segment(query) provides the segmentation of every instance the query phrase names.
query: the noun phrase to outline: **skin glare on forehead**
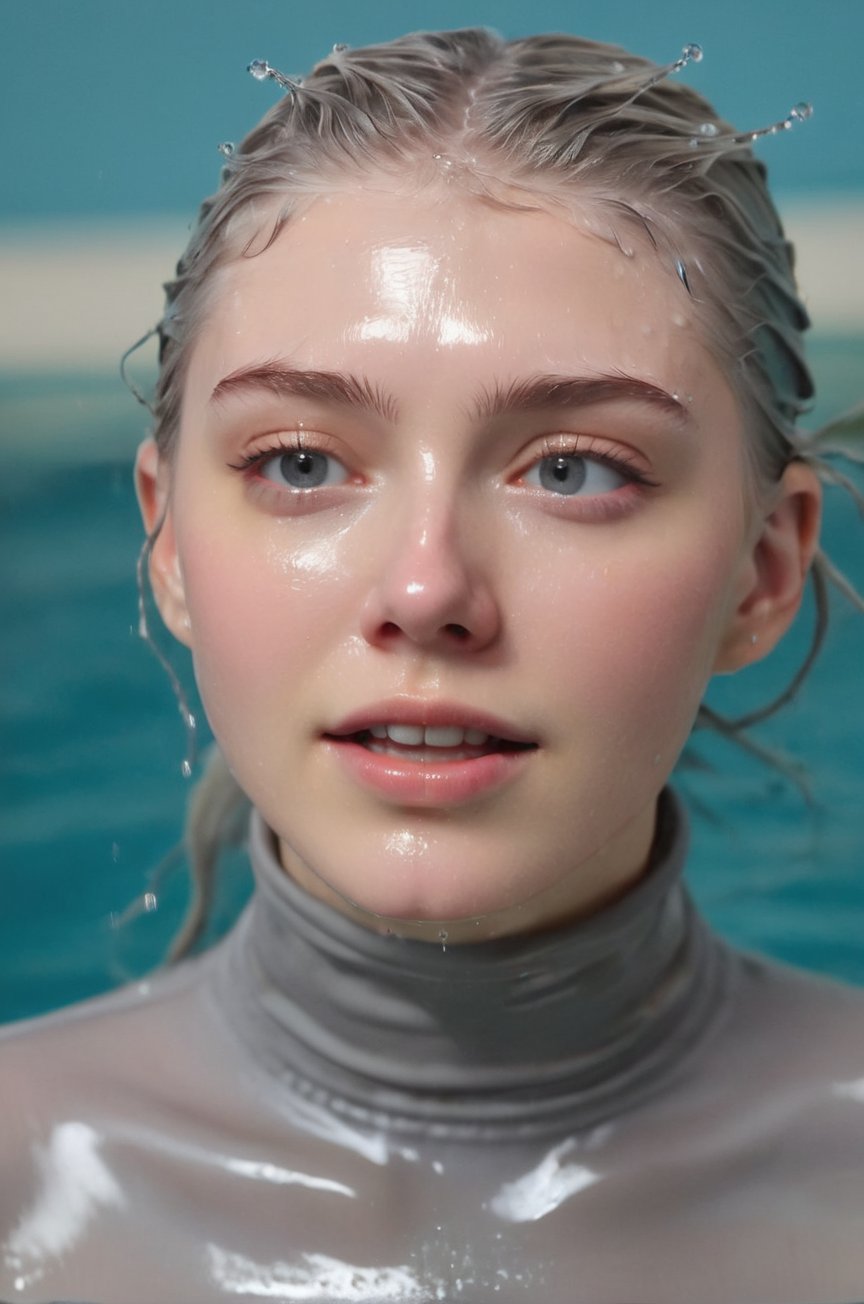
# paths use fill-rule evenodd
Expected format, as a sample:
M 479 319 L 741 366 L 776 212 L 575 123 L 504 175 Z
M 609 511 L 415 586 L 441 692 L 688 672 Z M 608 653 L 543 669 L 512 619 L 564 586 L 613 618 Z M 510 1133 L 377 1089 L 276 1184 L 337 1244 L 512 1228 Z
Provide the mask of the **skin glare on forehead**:
M 427 920 L 484 917 L 493 936 L 574 911 L 621 888 L 643 869 L 650 845 L 656 796 L 684 742 L 750 570 L 742 498 L 741 425 L 732 391 L 694 334 L 676 325 L 684 288 L 641 247 L 631 256 L 551 215 L 493 210 L 470 199 L 443 205 L 382 195 L 342 194 L 318 200 L 263 253 L 227 264 L 191 359 L 172 484 L 170 529 L 188 632 L 205 709 L 230 765 L 278 838 L 283 865 L 299 882 L 380 915 Z M 457 704 L 507 717 L 541 747 L 507 800 L 425 813 L 367 799 L 334 770 L 323 740 L 341 717 L 396 695 Z M 523 461 L 541 456 L 543 437 L 571 430 L 636 450 L 662 488 L 656 496 L 635 492 L 611 526 L 591 524 L 556 499 L 517 489 Z M 358 478 L 297 513 L 236 467 L 244 453 L 300 431 L 333 440 Z M 546 375 L 591 379 L 622 374 L 682 400 L 686 424 L 640 399 L 517 413 L 500 424 L 471 416 L 481 397 Z M 214 388 L 239 370 L 275 364 L 362 378 L 397 401 L 398 413 L 289 398 L 264 388 L 211 403 Z M 441 629 L 472 628 L 483 650 L 427 642 L 408 609 L 419 595 Z
M 538 370 L 562 373 L 608 371 L 611 356 L 618 370 L 630 374 L 645 376 L 697 406 L 701 375 L 715 364 L 693 337 L 693 324 L 681 283 L 661 266 L 647 242 L 630 241 L 631 257 L 598 236 L 590 237 L 590 258 L 585 258 L 584 230 L 541 210 L 528 214 L 492 209 L 470 196 L 435 195 L 411 207 L 410 235 L 405 233 L 405 196 L 374 194 L 374 235 L 363 229 L 364 197 L 351 193 L 320 196 L 307 205 L 287 224 L 269 251 L 233 261 L 219 270 L 201 336 L 193 352 L 187 398 L 209 381 L 211 388 L 236 367 L 280 355 L 301 358 L 304 366 L 332 367 L 336 351 L 369 346 L 385 365 L 410 341 L 429 347 L 452 368 L 483 349 L 490 357 L 523 340 L 533 346 Z M 543 305 L 562 299 L 574 237 L 581 243 L 577 268 L 569 279 L 573 295 L 592 307 L 594 345 L 549 332 Z M 283 274 L 262 308 L 257 291 L 272 280 L 270 251 L 282 243 Z M 530 243 L 539 239 L 554 253 L 540 273 L 532 264 Z M 527 257 L 506 256 L 515 231 L 537 233 L 524 239 Z M 628 296 L 626 315 L 610 299 L 610 284 Z M 314 287 L 303 273 L 309 253 L 316 261 Z M 208 376 L 202 377 L 201 360 L 206 353 Z M 401 356 L 396 369 L 402 375 L 405 359 Z M 518 293 L 519 312 L 511 311 Z

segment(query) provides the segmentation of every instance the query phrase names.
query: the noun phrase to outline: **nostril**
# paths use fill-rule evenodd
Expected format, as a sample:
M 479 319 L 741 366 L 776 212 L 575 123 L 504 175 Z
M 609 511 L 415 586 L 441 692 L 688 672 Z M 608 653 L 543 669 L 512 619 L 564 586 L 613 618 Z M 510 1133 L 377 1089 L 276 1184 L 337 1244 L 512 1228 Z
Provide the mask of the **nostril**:
M 467 628 L 460 624 L 454 624 L 452 623 L 445 626 L 446 632 L 452 635 L 459 640 L 463 641 L 470 637 L 470 633 Z

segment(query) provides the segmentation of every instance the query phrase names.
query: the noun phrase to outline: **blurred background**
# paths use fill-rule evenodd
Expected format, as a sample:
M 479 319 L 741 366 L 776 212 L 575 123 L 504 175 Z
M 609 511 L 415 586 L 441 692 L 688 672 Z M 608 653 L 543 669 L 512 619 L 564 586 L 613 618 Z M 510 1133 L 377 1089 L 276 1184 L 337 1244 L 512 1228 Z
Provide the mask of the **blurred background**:
M 810 122 L 758 144 L 799 257 L 800 277 L 813 318 L 812 359 L 820 389 L 813 424 L 860 400 L 864 386 L 864 158 L 860 143 L 864 6 L 857 0 L 830 0 L 816 7 L 769 0 L 704 4 L 681 0 L 604 0 L 603 5 L 537 0 L 530 6 L 505 0 L 333 0 L 311 8 L 286 0 L 0 0 L 0 105 L 4 142 L 0 207 L 0 658 L 2 809 L 0 884 L 0 1019 L 23 1017 L 100 991 L 155 965 L 182 911 L 187 892 L 181 858 L 172 858 L 188 789 L 179 772 L 185 747 L 181 720 L 164 674 L 139 640 L 135 564 L 141 538 L 130 480 L 134 448 L 147 431 L 147 415 L 118 380 L 119 357 L 160 317 L 162 282 L 169 278 L 201 199 L 218 183 L 220 141 L 239 140 L 276 98 L 274 86 L 256 84 L 244 70 L 253 57 L 300 75 L 337 41 L 359 46 L 414 29 L 490 24 L 509 37 L 557 29 L 618 43 L 665 64 L 695 40 L 706 56 L 682 75 L 743 130 L 768 125 L 804 98 L 816 106 Z M 732 940 L 862 984 L 864 715 L 860 683 L 864 621 L 838 600 L 828 650 L 801 699 L 761 736 L 807 766 L 812 800 L 769 769 L 723 745 L 699 740 L 698 757 L 679 777 L 697 817 L 691 881 L 703 907 Z M 807 646 L 807 613 L 773 665 L 717 686 L 714 704 L 738 712 L 780 686 Z M 830 507 L 829 549 L 862 589 L 861 523 L 848 501 Z M 241 858 L 227 866 L 214 931 L 225 928 L 249 890 Z M 152 379 L 152 355 L 145 347 L 131 368 L 144 389 Z M 194 695 L 188 668 L 177 654 L 177 670 Z

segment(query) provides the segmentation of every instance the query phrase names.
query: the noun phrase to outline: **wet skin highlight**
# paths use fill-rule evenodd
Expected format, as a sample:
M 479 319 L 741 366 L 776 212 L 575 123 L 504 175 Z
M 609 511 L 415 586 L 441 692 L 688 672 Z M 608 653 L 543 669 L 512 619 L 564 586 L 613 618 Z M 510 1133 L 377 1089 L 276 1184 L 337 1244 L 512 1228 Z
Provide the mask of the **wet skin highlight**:
M 169 512 L 154 554 L 156 592 L 169 627 L 191 647 L 204 706 L 230 766 L 278 838 L 282 863 L 298 883 L 369 925 L 435 937 L 443 921 L 454 941 L 542 928 L 589 911 L 639 878 L 651 847 L 656 799 L 689 733 L 708 678 L 769 650 L 770 630 L 756 652 L 744 627 L 759 594 L 758 523 L 746 506 L 742 421 L 728 384 L 688 323 L 682 284 L 645 248 L 631 256 L 549 213 L 495 211 L 467 198 L 346 192 L 315 200 L 265 252 L 226 265 L 191 358 L 174 466 L 159 477 Z M 377 754 L 364 738 L 333 738 L 351 714 L 420 724 L 441 704 L 448 723 L 465 726 L 473 710 L 533 744 L 513 759 L 486 750 L 471 781 L 472 756 L 437 761 L 387 742 Z

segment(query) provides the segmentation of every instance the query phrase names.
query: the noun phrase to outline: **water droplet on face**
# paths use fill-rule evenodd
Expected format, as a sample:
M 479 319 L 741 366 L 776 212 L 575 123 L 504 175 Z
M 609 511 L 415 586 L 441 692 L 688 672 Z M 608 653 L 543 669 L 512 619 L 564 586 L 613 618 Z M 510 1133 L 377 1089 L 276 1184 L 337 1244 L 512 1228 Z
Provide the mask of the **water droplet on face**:
M 270 70 L 269 65 L 266 60 L 256 59 L 249 64 L 247 70 L 255 79 L 261 81 L 267 78 Z
M 233 142 L 226 141 L 218 144 L 217 149 L 220 154 L 229 159 L 234 154 L 236 146 Z
M 682 57 L 689 61 L 700 62 L 703 57 L 703 51 L 701 46 L 695 43 L 691 43 L 684 47 L 682 53 Z
M 699 131 L 700 135 L 704 137 L 711 138 L 716 137 L 719 133 L 719 127 L 713 122 L 707 121 L 700 124 Z

